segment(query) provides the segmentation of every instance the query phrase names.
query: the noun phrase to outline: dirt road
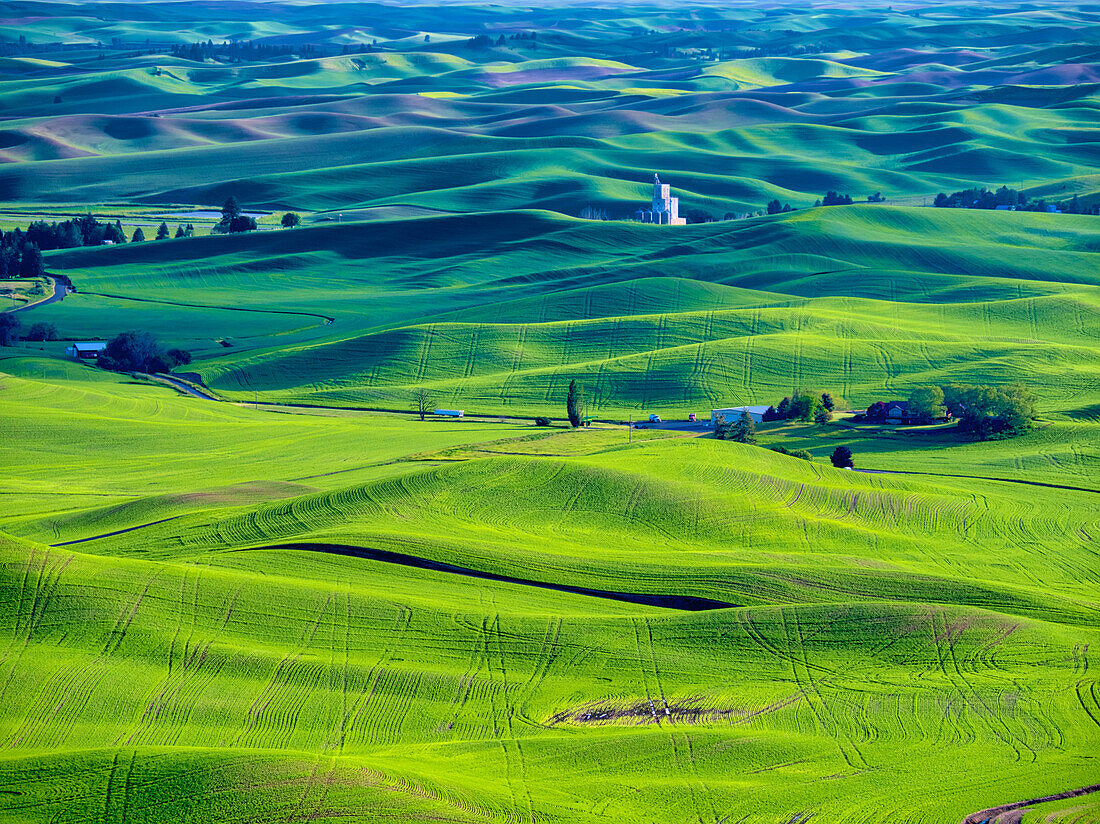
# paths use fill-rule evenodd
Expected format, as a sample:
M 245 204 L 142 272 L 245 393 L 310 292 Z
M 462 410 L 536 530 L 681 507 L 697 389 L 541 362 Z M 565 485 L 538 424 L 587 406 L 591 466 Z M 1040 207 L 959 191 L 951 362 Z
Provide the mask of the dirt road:
M 1002 805 L 985 809 L 971 814 L 964 818 L 960 824 L 1007 824 L 1007 818 L 1003 820 L 998 820 L 1006 814 L 1039 804 L 1053 801 L 1073 798 L 1093 793 L 1100 792 L 1100 784 L 1092 785 L 1047 796 Z

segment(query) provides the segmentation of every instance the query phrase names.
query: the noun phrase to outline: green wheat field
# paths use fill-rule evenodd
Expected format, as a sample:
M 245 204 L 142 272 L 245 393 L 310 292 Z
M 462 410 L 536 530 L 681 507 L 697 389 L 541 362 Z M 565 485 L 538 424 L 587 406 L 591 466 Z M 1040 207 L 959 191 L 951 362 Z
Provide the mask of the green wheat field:
M 0 323 L 21 322 L 0 356 L 0 822 L 18 824 L 421 822 L 524 824 L 1086 824 L 1100 821 L 1100 222 L 1100 51 L 1097 3 L 715 3 L 364 4 L 238 0 L 124 3 L 12 0 L 0 12 L 0 246 L 28 229 L 89 214 L 148 241 L 43 248 L 43 266 L 64 299 L 46 302 L 0 278 Z M 850 414 L 930 385 L 1021 383 L 1035 396 L 1035 424 L 1019 437 L 976 441 L 950 425 L 861 426 Z M 626 425 L 778 401 L 799 390 L 833 395 L 835 420 L 758 423 L 757 446 L 716 439 L 710 430 Z M 193 356 L 170 380 L 74 361 L 65 348 L 137 329 Z M 937 194 L 1006 186 L 1050 207 L 1035 211 L 933 207 Z M 660 227 L 629 219 L 649 201 L 654 171 L 671 186 L 689 225 Z M 255 232 L 216 232 L 228 197 L 257 219 Z M 567 425 L 569 382 L 582 385 L 591 427 Z M 418 392 L 465 418 L 415 415 Z M 834 468 L 829 455 L 850 447 L 857 472 Z M 56 340 L 20 339 L 36 323 L 53 325 Z M 830 189 L 852 197 L 851 205 L 815 206 Z M 153 240 L 161 221 L 193 236 Z

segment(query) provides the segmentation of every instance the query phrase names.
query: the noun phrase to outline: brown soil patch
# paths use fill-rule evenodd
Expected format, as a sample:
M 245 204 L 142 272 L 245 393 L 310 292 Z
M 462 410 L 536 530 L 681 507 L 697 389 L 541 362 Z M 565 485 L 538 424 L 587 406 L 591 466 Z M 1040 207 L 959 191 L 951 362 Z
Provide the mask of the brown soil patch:
M 1072 798 L 1093 793 L 1100 792 L 1100 784 L 1096 784 L 1051 795 L 1002 805 L 985 809 L 971 814 L 962 820 L 962 824 L 1018 824 L 1022 814 L 1016 815 L 1016 811 L 1021 811 L 1027 807 L 1052 801 Z

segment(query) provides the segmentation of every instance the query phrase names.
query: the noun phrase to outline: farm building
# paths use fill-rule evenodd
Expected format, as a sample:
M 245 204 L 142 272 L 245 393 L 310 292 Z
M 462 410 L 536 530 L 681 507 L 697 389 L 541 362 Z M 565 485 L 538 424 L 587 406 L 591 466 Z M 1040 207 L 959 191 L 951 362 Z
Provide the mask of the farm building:
M 66 348 L 65 352 L 70 357 L 77 360 L 96 360 L 101 352 L 106 346 L 106 342 L 75 342 Z
M 668 225 L 685 225 L 687 221 L 678 215 L 678 198 L 671 195 L 670 185 L 661 183 L 656 173 L 654 179 L 653 191 L 650 209 L 639 209 L 634 217 L 641 222 Z
M 908 410 L 909 404 L 907 401 L 890 401 L 886 403 L 885 418 L 888 423 L 897 423 L 906 422 L 910 419 Z
M 732 423 L 739 419 L 744 411 L 747 411 L 755 423 L 759 423 L 763 422 L 765 412 L 769 409 L 769 405 L 751 405 L 749 406 L 744 406 L 712 410 L 710 424 L 713 428 L 715 426 L 719 416 L 723 416 L 726 421 Z

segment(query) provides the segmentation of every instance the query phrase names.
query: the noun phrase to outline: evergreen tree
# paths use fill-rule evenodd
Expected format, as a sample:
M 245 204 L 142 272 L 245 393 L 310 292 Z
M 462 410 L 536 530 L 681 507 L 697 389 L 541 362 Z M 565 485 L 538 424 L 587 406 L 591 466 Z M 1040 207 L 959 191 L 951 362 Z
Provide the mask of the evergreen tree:
M 757 443 L 755 423 L 751 415 L 747 410 L 743 410 L 740 418 L 733 426 L 730 432 L 729 438 L 739 443 L 754 445 Z
M 830 412 L 834 411 L 835 405 L 830 393 L 824 392 L 821 396 L 821 405 Z
M 116 220 L 115 224 L 108 224 L 105 230 L 104 239 L 113 241 L 116 244 L 126 243 L 126 237 L 122 229 L 120 221 Z
M 66 221 L 58 225 L 56 247 L 62 249 L 79 247 L 85 245 L 85 239 L 78 226 L 71 221 Z
M 814 415 L 814 421 L 818 424 L 825 424 L 831 421 L 832 417 L 832 413 L 827 409 L 823 407 L 818 407 Z
M 145 238 L 144 233 L 140 226 L 135 229 L 131 238 L 131 242 L 144 242 Z
M 174 236 L 175 239 L 183 238 L 187 236 L 182 225 L 179 225 Z
M 830 459 L 834 467 L 841 468 L 849 468 L 854 466 L 852 452 L 847 446 L 838 446 L 831 455 Z
M 11 346 L 17 339 L 19 330 L 21 326 L 21 322 L 18 316 L 10 312 L 0 313 L 0 346 Z
M 567 415 L 571 425 L 575 428 L 581 426 L 582 420 L 581 410 L 583 402 L 583 392 L 575 380 L 571 380 L 568 389 L 566 402 L 567 410 Z
M 156 235 L 156 240 L 161 240 L 169 238 L 170 234 L 166 222 L 162 222 L 158 228 Z
M 35 278 L 44 276 L 45 272 L 43 258 L 42 254 L 38 247 L 32 243 L 29 243 L 24 246 L 19 272 L 20 276 L 26 278 Z
M 221 211 L 221 223 L 227 226 L 236 218 L 240 216 L 242 211 L 239 203 L 234 196 L 230 196 L 225 202 Z
M 7 279 L 17 277 L 20 265 L 20 258 L 18 250 L 13 246 L 4 245 L 0 250 L 0 279 Z

